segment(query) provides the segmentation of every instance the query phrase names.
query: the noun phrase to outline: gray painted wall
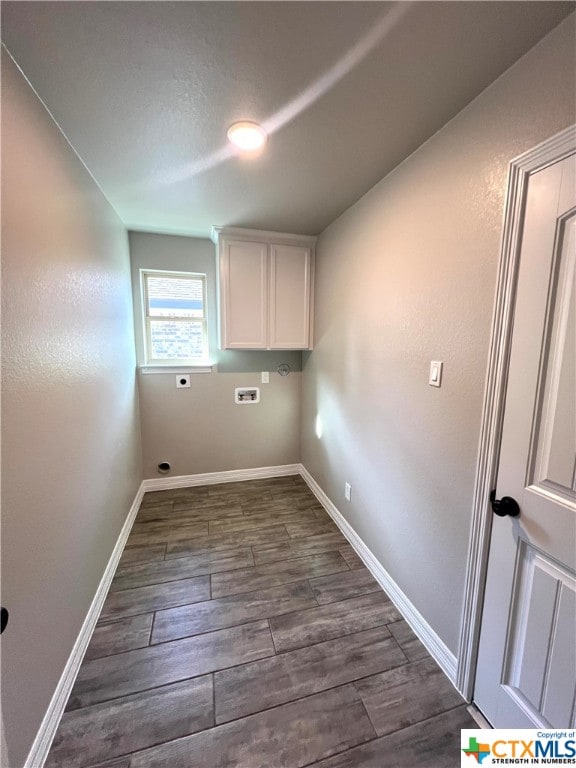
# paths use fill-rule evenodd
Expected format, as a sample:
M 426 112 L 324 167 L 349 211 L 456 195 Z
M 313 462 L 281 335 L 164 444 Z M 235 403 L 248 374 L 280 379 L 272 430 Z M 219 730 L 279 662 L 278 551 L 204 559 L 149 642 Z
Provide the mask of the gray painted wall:
M 575 121 L 575 86 L 574 19 L 572 15 L 399 167 L 324 231 L 317 243 L 315 349 L 304 357 L 302 462 L 448 647 L 456 653 L 462 602 L 474 478 L 508 165 L 512 158 Z M 427 386 L 430 360 L 444 360 L 444 375 L 441 389 Z M 352 503 L 344 501 L 344 481 L 352 483 Z M 314 433 L 318 414 L 322 423 L 322 438 Z
M 10 624 L 2 637 L 2 709 L 10 766 L 21 766 L 24 762 L 86 616 L 142 477 L 136 389 L 128 245 L 125 229 L 9 57 L 2 52 L 2 321 L 2 602 L 11 612 Z
M 209 239 L 131 232 L 130 236 L 136 341 L 139 363 L 144 363 L 139 270 L 146 268 L 200 272 L 207 274 L 207 290 L 210 352 L 214 365 L 212 373 L 192 374 L 190 389 L 176 389 L 174 374 L 140 374 L 138 378 L 140 397 L 144 474 L 146 478 L 158 477 L 157 464 L 168 460 L 172 466 L 171 475 L 183 475 L 293 463 L 300 460 L 301 352 L 256 352 L 219 350 L 217 337 L 216 264 L 214 245 Z M 261 403 L 253 405 L 235 405 L 234 389 L 242 386 L 260 386 Z M 275 370 L 281 362 L 289 362 L 293 371 L 286 377 L 279 376 Z M 260 384 L 260 371 L 270 371 L 270 384 Z

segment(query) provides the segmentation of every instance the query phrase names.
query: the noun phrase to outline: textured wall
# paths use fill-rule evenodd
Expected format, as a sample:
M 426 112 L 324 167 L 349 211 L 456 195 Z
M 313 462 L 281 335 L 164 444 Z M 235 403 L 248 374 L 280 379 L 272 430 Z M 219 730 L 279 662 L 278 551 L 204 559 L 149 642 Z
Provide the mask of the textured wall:
M 175 389 L 175 374 L 139 374 L 144 474 L 146 478 L 158 477 L 157 464 L 165 460 L 172 464 L 172 476 L 294 463 L 300 460 L 301 352 L 261 352 L 217 350 L 216 266 L 214 244 L 205 239 L 131 232 L 130 241 L 136 336 L 139 359 L 143 363 L 142 321 L 139 270 L 146 268 L 195 271 L 207 274 L 210 356 L 216 365 L 210 374 L 192 374 L 190 389 Z M 256 405 L 235 405 L 234 389 L 241 386 L 260 386 L 261 402 Z M 281 378 L 275 371 L 280 362 L 289 362 L 293 372 Z M 270 371 L 270 384 L 260 384 L 259 371 Z
M 2 602 L 11 612 L 10 624 L 2 637 L 2 710 L 11 768 L 22 766 L 79 632 L 141 480 L 140 437 L 138 423 L 128 246 L 125 229 L 9 57 L 3 53 L 2 64 L 2 359 Z
M 327 229 L 317 244 L 315 347 L 304 359 L 302 462 L 450 649 L 456 652 L 462 602 L 474 478 L 508 164 L 509 160 L 575 121 L 574 15 L 570 17 L 432 138 Z M 441 389 L 427 386 L 430 360 L 444 360 L 444 375 Z M 344 501 L 344 481 L 352 483 L 352 503 Z M 314 433 L 317 415 L 322 422 L 322 438 Z
M 261 384 L 259 373 L 230 373 L 192 374 L 190 389 L 175 389 L 175 374 L 139 375 L 144 477 L 158 477 L 157 466 L 160 461 L 168 460 L 172 465 L 171 475 L 182 475 L 298 463 L 300 459 L 300 410 L 302 373 L 294 372 L 285 378 L 271 372 L 269 384 Z M 234 403 L 234 388 L 260 386 L 261 403 L 238 405 Z

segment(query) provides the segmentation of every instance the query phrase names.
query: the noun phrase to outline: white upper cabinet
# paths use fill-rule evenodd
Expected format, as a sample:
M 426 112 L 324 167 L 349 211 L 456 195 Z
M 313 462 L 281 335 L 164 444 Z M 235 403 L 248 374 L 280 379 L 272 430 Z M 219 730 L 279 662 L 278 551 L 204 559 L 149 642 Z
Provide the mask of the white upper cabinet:
M 233 228 L 213 228 L 213 238 L 217 246 L 219 274 L 220 347 L 227 349 L 307 349 L 312 347 L 312 322 L 313 266 L 315 238 L 311 237 Z

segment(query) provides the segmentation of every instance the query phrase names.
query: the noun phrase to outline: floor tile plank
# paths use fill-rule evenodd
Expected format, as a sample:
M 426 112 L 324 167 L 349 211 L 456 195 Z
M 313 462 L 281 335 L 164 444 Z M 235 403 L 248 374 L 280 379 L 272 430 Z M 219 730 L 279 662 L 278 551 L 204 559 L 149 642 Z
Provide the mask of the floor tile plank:
M 271 618 L 270 625 L 276 649 L 278 653 L 314 644 L 393 622 L 398 621 L 401 616 L 382 590 L 352 599 L 328 604 Z
M 109 593 L 106 599 L 99 620 L 105 620 L 124 617 L 206 600 L 210 598 L 210 576 L 199 576 L 197 577 L 132 589 Z
M 88 660 L 147 646 L 149 642 L 154 615 L 150 613 L 126 618 L 104 624 L 97 624 L 83 659 Z
M 411 661 L 415 661 L 430 657 L 425 647 L 418 639 L 412 631 L 406 621 L 402 620 L 390 626 L 390 631 L 406 655 Z
M 324 509 L 320 503 L 308 491 L 297 495 L 291 494 L 287 494 L 273 493 L 273 500 L 278 501 L 284 501 L 291 509 L 298 510 L 308 510 L 315 514 L 324 511 Z
M 307 537 L 325 533 L 339 533 L 339 529 L 331 520 L 319 521 L 315 515 L 303 522 L 286 523 L 286 528 L 290 537 L 293 538 Z
M 424 660 L 411 663 L 400 668 L 382 673 L 356 683 L 357 689 L 378 735 L 382 736 L 444 712 L 465 703 L 462 698 L 443 673 L 433 659 L 429 658 Z
M 453 768 L 460 764 L 460 729 L 477 727 L 464 706 L 458 708 L 388 736 L 376 739 L 366 744 L 313 764 L 314 768 Z
M 272 500 L 272 495 L 269 490 L 261 489 L 247 489 L 237 490 L 223 489 L 218 486 L 211 486 L 209 493 L 209 498 L 222 500 L 229 504 L 239 504 L 248 503 L 252 501 L 259 501 Z
M 164 559 L 166 547 L 165 543 L 140 546 L 126 546 L 119 561 L 118 568 L 130 565 L 140 563 L 160 561 Z
M 168 543 L 166 551 L 166 559 L 176 558 L 196 553 L 228 549 L 237 546 L 241 547 L 279 542 L 288 539 L 288 535 L 284 526 L 280 525 L 276 525 L 254 530 L 200 537 L 195 539 L 186 540 Z
M 147 494 L 145 494 L 140 504 L 139 508 L 139 512 L 144 509 L 158 508 L 162 506 L 166 506 L 167 508 L 171 508 L 173 506 L 174 502 L 172 498 L 165 496 L 163 497 L 147 498 Z
M 209 534 L 216 534 L 248 530 L 265 527 L 274 524 L 283 524 L 295 522 L 308 522 L 312 519 L 310 513 L 305 510 L 301 511 L 297 511 L 286 510 L 272 513 L 265 511 L 247 516 L 213 520 L 209 521 Z
M 181 504 L 174 504 L 173 509 L 166 505 L 159 507 L 140 510 L 137 516 L 136 523 L 169 522 L 180 524 L 184 522 L 192 523 L 197 522 L 205 522 L 214 519 L 242 516 L 242 509 L 240 505 L 209 504 L 211 505 L 190 502 Z
M 171 542 L 194 538 L 200 536 L 204 536 L 208 534 L 208 522 L 200 523 L 185 523 L 175 526 L 171 523 L 164 524 L 158 523 L 143 524 L 144 527 L 135 525 L 130 534 L 127 542 L 129 546 L 140 545 L 153 544 L 165 542 Z
M 206 487 L 210 496 L 226 496 L 233 493 L 239 493 L 270 492 L 271 485 L 270 484 L 270 479 L 262 478 L 264 479 L 255 479 L 241 480 L 224 483 L 213 484 Z
M 214 725 L 212 674 L 192 679 L 65 713 L 59 726 L 44 768 L 80 768 L 200 731 Z
M 321 507 L 320 502 L 308 488 L 294 487 L 293 488 L 279 489 L 272 489 L 271 491 L 272 499 L 288 501 L 287 502 L 300 508 L 312 508 Z
M 318 603 L 323 604 L 343 600 L 371 592 L 380 590 L 380 587 L 371 574 L 366 568 L 359 568 L 351 571 L 349 570 L 339 574 L 328 575 L 324 577 L 311 579 L 311 585 Z
M 127 755 L 127 756 L 114 759 L 107 761 L 103 763 L 94 764 L 89 768 L 130 768 L 132 757 L 131 755 Z
M 338 549 L 351 569 L 363 568 L 365 567 L 364 563 L 358 555 L 350 544 L 346 544 Z
M 374 731 L 364 710 L 352 687 L 346 686 L 224 725 L 132 755 L 129 764 L 111 767 L 108 763 L 107 768 L 194 768 L 299 768 L 373 738 Z
M 278 512 L 283 513 L 293 511 L 295 510 L 285 502 L 278 500 L 269 500 L 265 501 L 250 502 L 241 504 L 242 513 L 246 517 L 251 517 L 266 512 L 273 514 Z
M 251 591 L 263 588 L 301 580 L 349 569 L 339 552 L 325 552 L 311 556 L 261 565 L 232 572 L 215 574 L 211 577 L 212 591 L 212 597 L 217 598 L 232 594 Z
M 307 537 L 292 539 L 288 541 L 266 545 L 255 545 L 253 548 L 255 564 L 258 565 L 281 560 L 292 559 L 328 551 L 338 551 L 345 543 L 345 539 L 340 532 L 336 531 Z
M 153 644 L 236 625 L 251 621 L 270 617 L 312 607 L 317 605 L 308 582 L 304 581 L 211 600 L 188 606 L 156 612 L 152 640 Z
M 242 664 L 274 654 L 274 649 L 267 621 L 260 621 L 193 637 L 131 651 L 87 662 L 82 664 L 68 703 L 67 711 L 201 675 L 238 664 Z
M 136 519 L 131 531 L 130 537 L 136 534 L 161 534 L 165 532 L 173 531 L 176 526 L 173 517 L 155 521 L 147 521 L 141 522 Z M 200 535 L 205 535 L 207 528 L 207 521 L 191 521 L 187 518 L 178 522 L 178 527 L 184 527 L 191 531 L 191 536 Z
M 183 558 L 173 559 L 155 563 L 132 565 L 118 570 L 113 580 L 110 588 L 111 592 L 188 578 L 196 576 L 248 567 L 254 564 L 251 548 L 239 548 L 237 549 L 206 553 Z
M 271 707 L 353 681 L 380 671 L 387 670 L 407 662 L 406 658 L 385 627 L 379 627 L 304 648 L 280 654 L 274 657 L 217 673 L 214 678 L 216 709 L 216 722 L 220 724 Z
M 199 500 L 208 496 L 207 486 L 197 486 L 186 488 L 177 488 L 147 492 L 145 494 L 140 507 L 148 507 L 164 503 L 174 503 L 178 501 L 182 501 Z

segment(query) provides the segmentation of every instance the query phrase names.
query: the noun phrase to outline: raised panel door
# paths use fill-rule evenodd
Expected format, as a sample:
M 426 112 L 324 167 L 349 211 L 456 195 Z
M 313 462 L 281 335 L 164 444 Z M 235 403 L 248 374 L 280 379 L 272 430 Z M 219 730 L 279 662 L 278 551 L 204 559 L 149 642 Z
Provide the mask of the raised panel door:
M 220 306 L 222 347 L 230 349 L 266 349 L 268 340 L 267 335 L 267 284 L 268 280 L 267 257 L 267 247 L 265 243 L 224 240 L 220 252 Z
M 474 700 L 495 727 L 526 728 L 574 728 L 576 724 L 575 698 L 576 684 L 576 226 L 576 158 L 575 154 L 534 174 L 529 180 L 523 221 L 517 294 L 498 476 L 498 495 L 516 497 L 521 509 L 520 517 L 495 519 L 493 524 Z
M 310 345 L 310 303 L 311 281 L 311 253 L 309 248 L 298 246 L 272 244 L 270 254 L 270 295 L 269 306 L 270 328 L 269 348 L 274 349 L 307 349 Z

